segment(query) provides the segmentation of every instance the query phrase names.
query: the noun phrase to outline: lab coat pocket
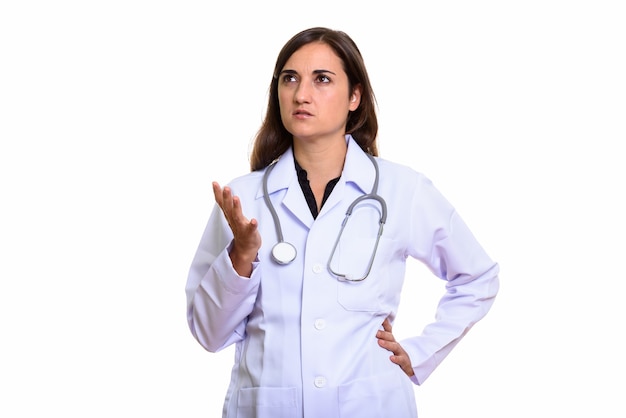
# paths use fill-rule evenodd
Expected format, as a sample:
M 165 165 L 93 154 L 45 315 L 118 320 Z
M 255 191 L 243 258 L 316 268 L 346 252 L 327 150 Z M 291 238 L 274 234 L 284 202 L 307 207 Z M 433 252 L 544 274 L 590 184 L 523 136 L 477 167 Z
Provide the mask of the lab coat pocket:
M 345 310 L 368 312 L 376 312 L 380 310 L 388 284 L 388 271 L 384 267 L 388 261 L 387 253 L 390 247 L 388 240 L 381 238 L 377 247 L 376 238 L 365 238 L 350 243 L 350 245 L 337 250 L 330 263 L 331 271 L 341 275 L 336 277 L 338 290 L 337 297 L 338 302 Z M 356 279 L 358 281 L 350 281 Z
M 338 387 L 338 400 L 341 418 L 375 418 L 388 417 L 417 418 L 414 394 L 409 379 L 395 370 L 392 372 L 353 381 Z
M 282 388 L 278 387 L 253 387 L 240 389 L 239 393 L 237 414 L 237 418 L 291 418 L 297 415 L 299 410 L 298 401 L 298 393 L 297 388 L 293 387 Z

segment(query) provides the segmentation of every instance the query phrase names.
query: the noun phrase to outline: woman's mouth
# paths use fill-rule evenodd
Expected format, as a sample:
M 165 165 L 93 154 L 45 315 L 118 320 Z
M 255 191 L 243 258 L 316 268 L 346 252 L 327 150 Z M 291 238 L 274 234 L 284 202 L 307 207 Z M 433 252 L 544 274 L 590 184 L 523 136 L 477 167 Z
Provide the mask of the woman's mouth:
M 304 118 L 312 116 L 312 113 L 304 109 L 297 109 L 293 112 L 293 116 L 297 117 L 298 118 Z

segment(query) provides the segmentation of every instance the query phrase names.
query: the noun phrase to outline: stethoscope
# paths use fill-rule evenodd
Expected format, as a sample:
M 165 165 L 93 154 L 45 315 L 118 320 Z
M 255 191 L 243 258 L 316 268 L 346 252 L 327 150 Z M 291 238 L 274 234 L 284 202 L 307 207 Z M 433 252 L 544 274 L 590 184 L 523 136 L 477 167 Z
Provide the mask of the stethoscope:
M 371 161 L 375 169 L 375 180 L 371 192 L 355 199 L 349 206 L 327 263 L 328 270 L 334 275 L 341 280 L 350 281 L 361 281 L 368 277 L 372 267 L 387 215 L 387 209 L 385 200 L 377 193 L 379 178 L 379 168 L 377 163 L 373 156 L 366 154 Z M 350 274 L 337 272 L 333 270 L 331 264 L 345 227 L 355 207 L 365 200 L 375 200 L 380 203 L 381 209 L 379 223 L 379 227 L 375 244 L 364 276 L 360 278 L 353 278 Z M 273 247 L 271 251 L 272 259 L 277 263 L 281 265 L 286 265 L 292 262 L 296 258 L 297 252 L 295 246 L 284 240 L 280 221 L 273 205 L 269 197 L 268 186 L 268 181 L 269 175 L 275 166 L 277 161 L 276 159 L 266 170 L 263 177 L 263 185 L 264 199 L 273 219 L 275 225 L 278 241 Z

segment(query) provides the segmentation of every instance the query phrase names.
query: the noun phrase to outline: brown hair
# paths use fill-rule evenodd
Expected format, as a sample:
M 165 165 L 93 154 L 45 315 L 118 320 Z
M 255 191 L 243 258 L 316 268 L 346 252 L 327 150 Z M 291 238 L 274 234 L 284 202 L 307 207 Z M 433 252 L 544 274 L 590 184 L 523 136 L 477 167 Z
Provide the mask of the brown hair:
M 293 53 L 303 46 L 313 42 L 321 42 L 330 46 L 341 60 L 348 79 L 350 93 L 358 85 L 361 90 L 361 99 L 359 107 L 349 114 L 346 127 L 346 133 L 352 134 L 355 140 L 364 151 L 377 157 L 378 153 L 376 142 L 378 127 L 376 112 L 376 101 L 362 56 L 356 44 L 346 33 L 321 27 L 316 27 L 305 30 L 295 35 L 284 45 L 277 58 L 272 79 L 269 90 L 269 98 L 265 118 L 255 138 L 250 158 L 250 166 L 252 171 L 263 169 L 287 150 L 292 143 L 293 137 L 284 127 L 280 114 L 278 95 L 278 76 L 287 61 Z

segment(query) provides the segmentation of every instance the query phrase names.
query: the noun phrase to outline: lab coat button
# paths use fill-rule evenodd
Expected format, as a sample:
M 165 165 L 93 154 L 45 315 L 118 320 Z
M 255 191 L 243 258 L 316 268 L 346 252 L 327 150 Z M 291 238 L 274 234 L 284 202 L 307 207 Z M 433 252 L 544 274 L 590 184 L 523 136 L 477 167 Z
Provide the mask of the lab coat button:
M 316 319 L 314 323 L 314 327 L 318 330 L 321 330 L 325 328 L 326 326 L 326 321 L 323 319 Z
M 318 263 L 319 264 L 315 264 L 312 269 L 314 273 L 319 274 L 323 269 L 322 265 Z
M 325 377 L 321 376 L 317 376 L 314 381 L 314 385 L 318 388 L 322 388 L 326 386 L 327 381 Z

